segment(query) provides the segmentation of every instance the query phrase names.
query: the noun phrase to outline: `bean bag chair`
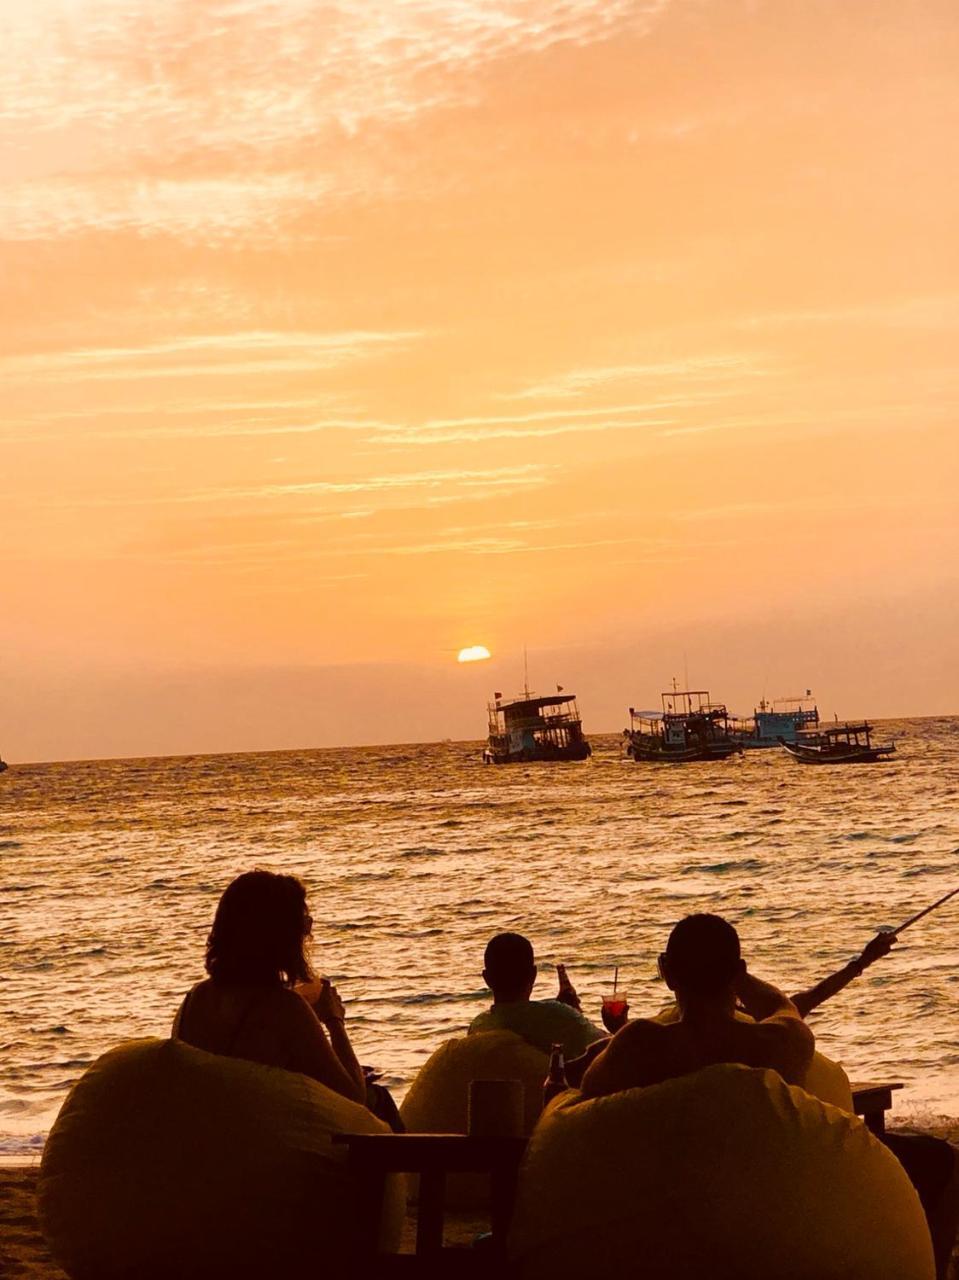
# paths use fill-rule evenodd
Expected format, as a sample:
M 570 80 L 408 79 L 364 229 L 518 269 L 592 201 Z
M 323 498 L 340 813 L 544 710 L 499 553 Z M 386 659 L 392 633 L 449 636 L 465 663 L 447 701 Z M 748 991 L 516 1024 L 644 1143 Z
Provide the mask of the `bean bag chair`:
M 447 1041 L 434 1052 L 417 1073 L 401 1106 L 400 1111 L 407 1132 L 466 1134 L 469 1084 L 474 1080 L 519 1079 L 524 1085 L 524 1132 L 531 1133 L 541 1112 L 543 1084 L 548 1066 L 548 1056 L 512 1032 L 494 1031 L 476 1033 Z M 447 1177 L 447 1204 L 452 1207 L 471 1208 L 483 1205 L 488 1199 L 489 1179 L 483 1175 L 458 1174 Z
M 334 1132 L 380 1133 L 389 1131 L 365 1109 L 303 1075 L 197 1050 L 177 1040 L 148 1039 L 123 1043 L 94 1062 L 67 1096 L 45 1146 L 37 1185 L 40 1222 L 54 1258 L 73 1280 L 165 1280 L 349 1274 L 347 1258 L 353 1247 L 357 1211 L 356 1188 L 345 1166 L 346 1150 L 330 1142 Z M 397 1248 L 404 1209 L 402 1185 L 392 1184 L 387 1191 L 382 1248 Z
M 853 1099 L 850 1081 L 842 1065 L 816 1050 L 802 1086 L 807 1093 L 848 1113 L 853 1113 Z
M 533 1134 L 521 1173 L 509 1248 L 523 1280 L 546 1280 L 560 1274 L 614 1275 L 624 1280 L 935 1280 L 931 1244 L 920 1201 L 900 1164 L 858 1119 L 785 1084 L 776 1072 L 724 1064 L 653 1086 L 588 1100 L 573 1092 L 553 1101 Z

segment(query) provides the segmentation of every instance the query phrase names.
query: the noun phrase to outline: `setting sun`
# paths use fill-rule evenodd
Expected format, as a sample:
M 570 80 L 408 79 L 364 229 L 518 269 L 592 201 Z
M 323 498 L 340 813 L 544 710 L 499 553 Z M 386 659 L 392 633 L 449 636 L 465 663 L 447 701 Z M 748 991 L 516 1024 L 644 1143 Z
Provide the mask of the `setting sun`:
M 457 661 L 461 663 L 466 663 L 486 660 L 490 659 L 491 655 L 488 649 L 484 646 L 480 645 L 466 647 L 459 651 Z

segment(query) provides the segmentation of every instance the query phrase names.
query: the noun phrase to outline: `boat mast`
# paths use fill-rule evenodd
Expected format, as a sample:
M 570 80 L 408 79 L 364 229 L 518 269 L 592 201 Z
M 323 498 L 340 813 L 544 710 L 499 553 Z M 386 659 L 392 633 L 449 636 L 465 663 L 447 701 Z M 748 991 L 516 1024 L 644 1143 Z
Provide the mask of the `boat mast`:
M 528 677 L 528 657 L 526 644 L 524 644 L 524 686 L 525 698 L 528 700 L 530 696 Z

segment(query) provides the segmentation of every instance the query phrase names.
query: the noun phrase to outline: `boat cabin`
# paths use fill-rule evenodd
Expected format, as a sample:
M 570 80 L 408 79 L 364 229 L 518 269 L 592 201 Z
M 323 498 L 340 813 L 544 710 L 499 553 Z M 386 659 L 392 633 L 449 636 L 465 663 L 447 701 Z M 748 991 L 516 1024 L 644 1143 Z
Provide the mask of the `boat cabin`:
M 725 704 L 711 702 L 709 690 L 680 690 L 675 688 L 661 695 L 663 710 L 661 716 L 629 708 L 631 732 L 661 737 L 666 746 L 685 747 L 692 741 L 726 735 L 728 714 Z
M 507 701 L 497 700 L 488 705 L 490 748 L 508 751 L 510 755 L 525 753 L 562 753 L 580 746 L 584 741 L 579 713 L 574 696 L 563 693 L 541 697 L 527 695 Z
M 871 739 L 872 725 L 865 721 L 856 723 L 837 724 L 804 734 L 799 740 L 800 743 L 817 743 L 827 749 L 871 749 Z

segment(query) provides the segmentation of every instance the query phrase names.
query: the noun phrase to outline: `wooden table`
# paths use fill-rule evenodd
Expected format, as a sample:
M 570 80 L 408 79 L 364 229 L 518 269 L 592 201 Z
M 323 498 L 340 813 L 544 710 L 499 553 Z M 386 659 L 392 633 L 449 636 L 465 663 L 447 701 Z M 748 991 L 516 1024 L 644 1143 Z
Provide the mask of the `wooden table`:
M 361 1276 L 399 1277 L 506 1276 L 505 1243 L 513 1208 L 518 1169 L 527 1145 L 526 1137 L 490 1138 L 443 1134 L 334 1134 L 333 1141 L 348 1148 L 348 1164 L 358 1177 L 360 1213 L 356 1246 Z M 486 1249 L 444 1248 L 445 1183 L 448 1173 L 489 1173 L 491 1196 L 491 1236 Z M 377 1253 L 386 1177 L 391 1173 L 415 1173 L 420 1176 L 415 1255 L 383 1255 Z M 864 1082 L 852 1086 L 854 1111 L 878 1137 L 885 1133 L 885 1112 L 891 1109 L 893 1092 L 903 1087 L 901 1082 Z
M 878 1136 L 885 1134 L 885 1112 L 892 1108 L 892 1092 L 904 1087 L 901 1082 L 866 1082 L 852 1085 L 854 1112 L 862 1118 L 869 1129 Z
M 374 1274 L 373 1259 L 377 1263 L 375 1271 L 382 1275 L 432 1275 L 505 1274 L 505 1244 L 515 1197 L 517 1171 L 527 1145 L 526 1137 L 490 1138 L 443 1134 L 335 1134 L 332 1141 L 348 1146 L 348 1165 L 356 1172 L 360 1185 L 360 1215 L 357 1251 L 369 1266 L 361 1274 Z M 491 1236 L 487 1250 L 443 1249 L 446 1174 L 468 1172 L 490 1174 L 491 1212 Z M 420 1176 L 415 1255 L 376 1256 L 386 1178 L 389 1173 L 415 1173 Z

